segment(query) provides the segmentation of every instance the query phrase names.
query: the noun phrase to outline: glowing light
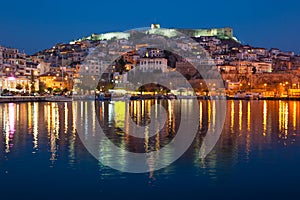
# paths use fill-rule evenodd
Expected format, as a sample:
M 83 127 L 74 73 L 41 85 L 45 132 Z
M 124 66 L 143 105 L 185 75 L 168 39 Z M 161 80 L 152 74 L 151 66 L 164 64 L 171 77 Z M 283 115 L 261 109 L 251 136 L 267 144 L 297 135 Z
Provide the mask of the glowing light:
M 212 131 L 215 132 L 216 122 L 216 101 L 215 99 L 212 103 Z
M 296 128 L 297 124 L 297 105 L 295 101 L 293 103 L 293 129 L 296 130 L 297 126 Z
M 250 133 L 251 125 L 251 105 L 249 101 L 248 100 L 247 111 L 247 129 Z
M 263 106 L 263 135 L 266 136 L 267 134 L 267 103 L 268 102 L 264 101 Z
M 283 139 L 287 139 L 288 133 L 288 103 L 286 102 L 280 101 L 279 104 L 279 135 L 280 133 L 279 137 Z
M 199 125 L 200 125 L 199 129 L 202 130 L 203 123 L 202 125 L 203 121 L 203 112 L 202 114 L 203 110 L 203 104 L 201 100 L 200 102 L 199 109 L 200 107 L 199 116 L 200 121 Z
M 242 116 L 243 112 L 242 107 L 242 101 L 239 101 L 239 130 L 242 130 Z
M 64 117 L 65 117 L 64 122 L 65 126 L 64 131 L 66 134 L 68 130 L 68 110 L 69 112 L 67 105 L 67 103 L 64 103 L 64 112 L 65 110 Z
M 8 79 L 7 77 L 8 81 L 15 81 L 17 79 L 14 77 L 8 77 Z
M 208 124 L 210 124 L 211 120 L 211 101 L 208 101 L 207 106 L 208 104 Z
M 231 104 L 231 133 L 234 133 L 234 127 L 235 121 L 234 123 L 235 112 L 234 108 L 235 104 L 234 106 L 234 101 L 232 101 Z
M 125 116 L 126 112 L 125 111 L 126 107 L 125 102 L 121 101 L 118 101 L 114 103 L 114 111 L 115 109 L 114 119 L 117 127 L 124 128 L 124 124 Z
M 33 105 L 33 144 L 34 144 L 33 148 L 36 149 L 38 148 L 38 114 L 39 116 L 38 109 L 38 104 L 36 101 Z M 29 117 L 31 117 L 30 115 Z

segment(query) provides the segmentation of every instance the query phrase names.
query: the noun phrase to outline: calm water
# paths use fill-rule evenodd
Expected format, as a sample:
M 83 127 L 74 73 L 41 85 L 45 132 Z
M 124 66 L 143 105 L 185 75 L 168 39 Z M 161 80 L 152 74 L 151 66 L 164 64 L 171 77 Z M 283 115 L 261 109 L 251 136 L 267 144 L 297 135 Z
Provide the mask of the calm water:
M 158 136 L 141 140 L 130 137 L 123 131 L 119 127 L 124 128 L 124 120 L 130 117 L 138 124 L 143 125 L 149 123 L 150 119 L 149 111 L 151 106 L 156 103 L 152 100 L 147 101 L 133 101 L 129 104 L 124 102 L 100 103 L 95 106 L 93 102 L 53 103 L 38 103 L 0 104 L 0 129 L 2 130 L 0 148 L 0 193 L 1 199 L 17 199 L 21 198 L 40 199 L 128 199 L 158 199 L 162 198 L 175 199 L 187 198 L 204 199 L 218 199 L 222 198 L 235 199 L 291 198 L 297 195 L 300 179 L 300 101 L 227 101 L 227 109 L 225 125 L 221 137 L 212 152 L 204 159 L 199 159 L 198 151 L 201 145 L 202 138 L 209 127 L 208 122 L 215 120 L 213 101 L 200 101 L 200 107 L 201 111 L 199 132 L 189 150 L 178 160 L 166 168 L 152 172 L 140 174 L 123 173 L 104 166 L 91 156 L 82 143 L 76 131 L 78 125 L 73 117 L 77 112 L 81 111 L 83 119 L 86 112 L 96 113 L 92 123 L 100 123 L 103 129 L 107 131 L 107 136 L 117 145 L 135 152 L 146 152 L 156 150 L 168 144 L 176 134 L 180 120 L 179 116 L 182 111 L 174 101 L 164 101 L 160 102 L 168 111 L 166 124 Z M 116 110 L 121 111 L 119 115 L 111 115 Z M 188 100 L 181 100 L 188 108 Z

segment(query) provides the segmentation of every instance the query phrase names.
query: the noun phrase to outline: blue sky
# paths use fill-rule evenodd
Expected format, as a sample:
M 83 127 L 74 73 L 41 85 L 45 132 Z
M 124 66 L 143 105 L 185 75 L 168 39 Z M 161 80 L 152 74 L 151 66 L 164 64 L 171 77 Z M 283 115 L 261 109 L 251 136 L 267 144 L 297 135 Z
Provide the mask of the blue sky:
M 148 26 L 153 22 L 160 23 L 162 27 L 167 28 L 175 27 L 180 28 L 199 28 L 222 27 L 230 26 L 234 29 L 234 33 L 237 38 L 245 44 L 262 47 L 277 47 L 283 50 L 291 50 L 300 53 L 300 21 L 300 2 L 296 0 L 279 2 L 267 0 L 223 1 L 196 1 L 189 0 L 181 1 L 177 0 L 171 1 L 161 1 L 157 0 L 147 1 L 138 1 L 134 0 L 128 1 L 115 0 L 106 1 L 94 0 L 86 1 L 70 0 L 62 1 L 56 0 L 48 1 L 32 0 L 30 1 L 5 1 L 1 2 L 0 13 L 0 44 L 7 46 L 19 48 L 27 53 L 32 53 L 50 47 L 59 42 L 67 42 L 73 39 L 88 35 L 92 33 L 98 33 L 110 31 L 122 31 L 130 29 Z

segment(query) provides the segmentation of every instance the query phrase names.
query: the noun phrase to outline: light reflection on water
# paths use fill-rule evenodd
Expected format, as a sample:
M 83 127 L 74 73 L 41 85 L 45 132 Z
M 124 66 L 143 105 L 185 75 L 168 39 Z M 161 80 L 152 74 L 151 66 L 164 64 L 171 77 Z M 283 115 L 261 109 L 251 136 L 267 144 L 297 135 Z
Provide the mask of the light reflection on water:
M 73 112 L 79 112 L 72 109 L 72 103 L 35 103 L 17 104 L 12 103 L 8 104 L 1 104 L 0 108 L 1 116 L 1 125 L 3 132 L 6 153 L 10 152 L 14 145 L 14 134 L 24 134 L 32 135 L 33 152 L 39 148 L 39 137 L 47 137 L 49 141 L 49 147 L 51 154 L 50 160 L 56 160 L 56 153 L 59 147 L 58 140 L 63 137 L 69 137 L 71 142 L 70 151 L 70 158 L 74 158 L 76 134 L 75 135 L 76 125 L 73 117 Z M 246 143 L 246 152 L 250 149 L 249 144 L 253 142 L 252 137 L 262 136 L 270 139 L 273 134 L 278 132 L 277 139 L 285 141 L 299 129 L 299 123 L 297 123 L 299 118 L 299 102 L 295 101 L 288 102 L 286 101 L 228 101 L 228 110 L 226 123 L 224 129 L 223 137 L 233 134 L 247 139 L 240 141 Z M 125 102 L 102 102 L 99 108 L 98 116 L 93 115 L 92 122 L 94 128 L 98 122 L 97 117 L 104 128 L 108 128 L 112 130 L 111 134 L 116 135 L 123 135 L 120 144 L 121 146 L 136 145 L 134 139 L 130 140 L 130 131 L 127 125 L 130 117 L 139 125 L 144 125 L 150 122 L 151 118 L 150 113 L 150 107 L 156 103 L 150 101 L 134 101 L 129 104 Z M 168 110 L 167 121 L 164 131 L 163 138 L 158 133 L 153 141 L 150 141 L 147 132 L 145 134 L 145 140 L 143 144 L 145 151 L 154 150 L 162 147 L 167 137 L 171 137 L 175 134 L 179 123 L 178 118 L 179 113 L 176 106 L 173 101 L 165 101 L 164 107 Z M 200 109 L 200 130 L 209 128 L 213 128 L 216 118 L 215 105 L 215 101 L 199 101 Z M 82 118 L 86 118 L 88 112 L 96 113 L 95 106 L 91 106 L 92 110 L 88 110 L 88 104 L 94 104 L 94 102 L 73 102 L 73 106 L 78 107 L 80 113 Z M 212 122 L 212 127 L 207 127 L 208 122 Z M 126 133 L 122 133 L 118 128 L 124 129 Z M 154 143 L 150 146 L 149 141 Z M 69 133 L 73 134 L 67 135 Z
M 93 128 L 99 122 L 102 127 L 108 131 L 108 137 L 117 145 L 130 151 L 145 152 L 154 151 L 160 149 L 174 138 L 180 122 L 180 111 L 177 101 L 166 100 L 160 102 L 167 110 L 167 121 L 161 132 L 153 137 L 149 137 L 149 131 L 146 130 L 144 139 L 137 139 L 130 136 L 129 121 L 131 117 L 138 125 L 144 125 L 150 122 L 151 118 L 150 107 L 156 104 L 155 100 L 143 100 L 145 101 L 117 102 L 101 102 L 97 107 L 93 101 L 85 102 L 77 101 L 70 103 L 40 103 L 0 104 L 0 127 L 2 131 L 0 147 L 0 164 L 4 167 L 6 162 L 16 162 L 24 156 L 23 160 L 30 159 L 34 156 L 39 156 L 40 160 L 34 162 L 45 162 L 50 169 L 63 165 L 72 170 L 80 169 L 84 162 L 90 162 L 96 172 L 101 180 L 126 178 L 130 176 L 114 170 L 99 163 L 88 154 L 76 133 L 76 127 L 74 115 L 80 114 L 81 119 L 86 118 L 89 112 L 96 113 L 92 119 Z M 154 184 L 158 180 L 171 178 L 180 172 L 197 177 L 207 176 L 212 180 L 225 179 L 233 174 L 234 169 L 242 164 L 253 163 L 255 159 L 263 163 L 270 162 L 270 158 L 265 157 L 266 152 L 281 152 L 282 149 L 286 150 L 300 147 L 299 135 L 300 131 L 300 101 L 227 101 L 227 109 L 226 120 L 221 138 L 215 148 L 206 158 L 201 160 L 198 153 L 202 140 L 208 129 L 213 129 L 217 119 L 215 101 L 199 101 L 200 119 L 199 132 L 190 149 L 175 163 L 164 169 L 146 174 L 150 184 Z M 191 110 L 187 100 L 182 100 L 186 109 Z M 123 157 L 118 160 L 125 165 L 127 160 Z M 105 152 L 109 154 L 109 149 L 105 149 L 105 144 L 101 144 Z M 168 155 L 164 155 L 164 159 L 168 159 Z M 212 127 L 207 125 L 212 121 Z M 108 159 L 115 159 L 108 155 Z

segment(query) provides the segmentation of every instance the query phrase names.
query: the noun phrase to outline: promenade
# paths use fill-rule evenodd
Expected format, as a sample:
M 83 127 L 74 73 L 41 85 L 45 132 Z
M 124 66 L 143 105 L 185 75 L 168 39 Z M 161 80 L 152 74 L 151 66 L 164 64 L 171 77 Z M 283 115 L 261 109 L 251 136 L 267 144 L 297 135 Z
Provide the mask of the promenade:
M 46 97 L 38 96 L 0 96 L 0 103 L 4 103 L 17 102 L 41 102 L 46 100 Z

